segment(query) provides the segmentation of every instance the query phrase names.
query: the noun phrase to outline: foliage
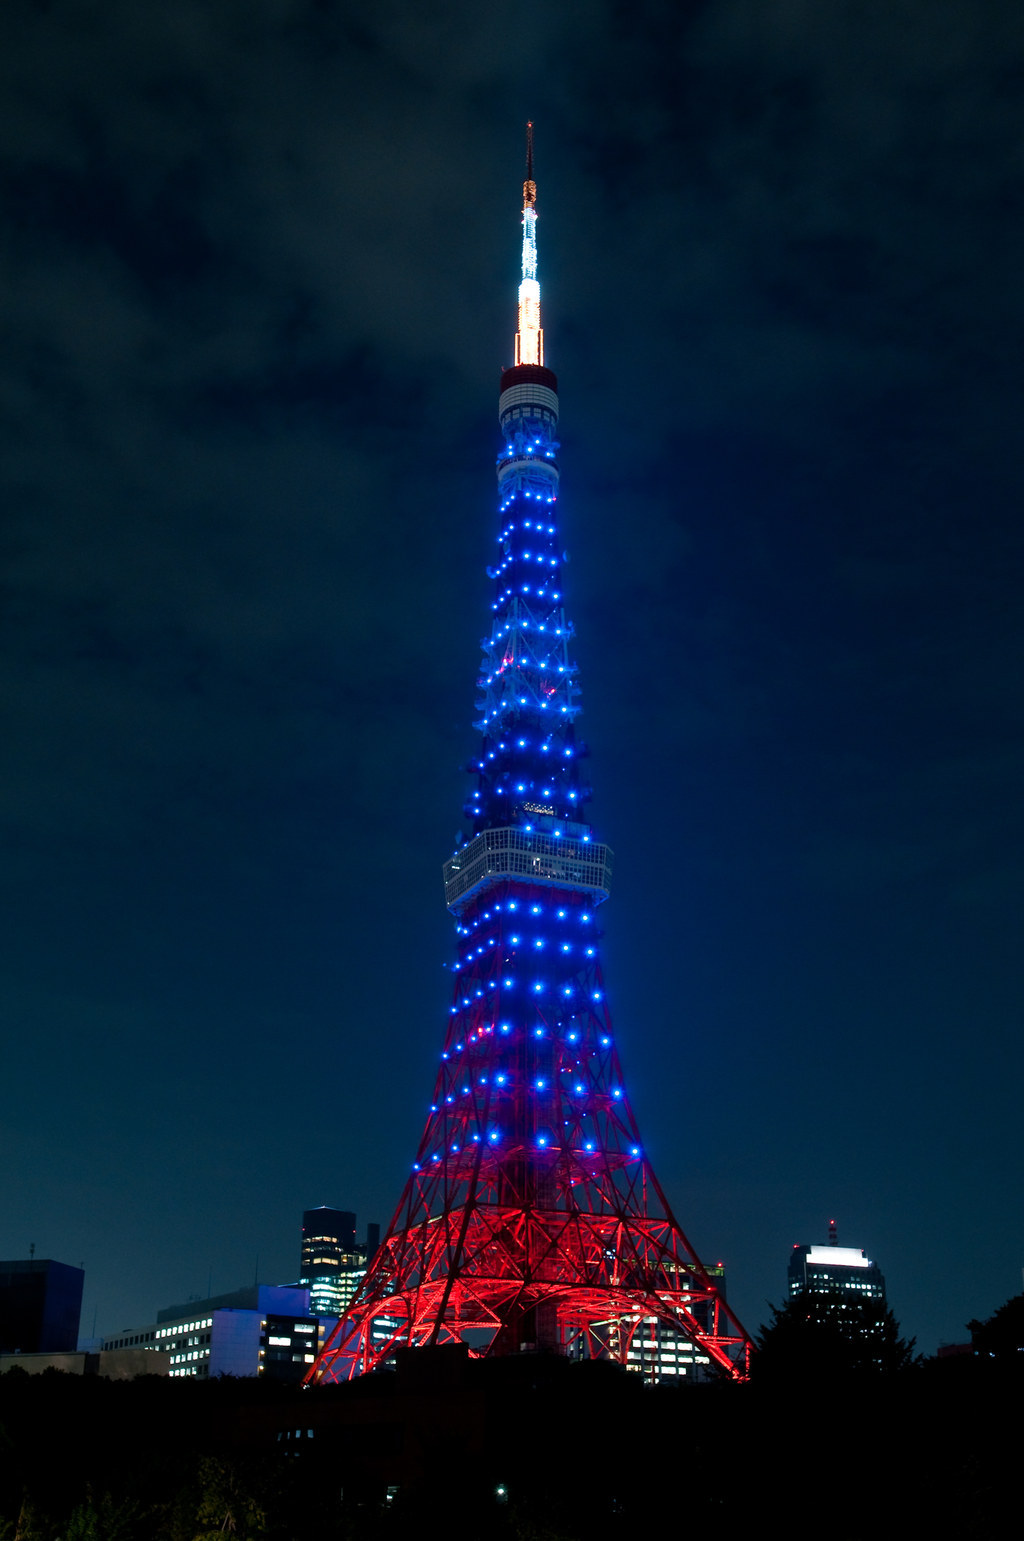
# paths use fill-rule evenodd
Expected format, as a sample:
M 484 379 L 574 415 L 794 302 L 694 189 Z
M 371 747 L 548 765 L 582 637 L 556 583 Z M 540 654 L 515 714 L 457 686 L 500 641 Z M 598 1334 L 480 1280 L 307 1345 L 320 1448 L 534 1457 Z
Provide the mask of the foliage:
M 967 1324 L 975 1353 L 982 1358 L 991 1359 L 1004 1363 L 1024 1364 L 1024 1293 L 1009 1299 L 985 1321 L 972 1320 Z
M 212 1457 L 201 1459 L 199 1470 L 200 1496 L 196 1518 L 195 1541 L 217 1541 L 225 1535 L 247 1538 L 256 1536 L 268 1529 L 266 1481 L 261 1479 L 258 1469 L 243 1471 L 238 1463 Z
M 772 1320 L 760 1329 L 757 1354 L 753 1359 L 752 1377 L 760 1381 L 826 1380 L 838 1377 L 891 1375 L 909 1369 L 919 1361 L 914 1354 L 914 1340 L 904 1340 L 891 1310 L 878 1300 L 851 1300 L 841 1293 L 812 1292 L 793 1297 L 781 1307 L 771 1306 Z
M 85 1500 L 72 1510 L 64 1531 L 63 1541 L 133 1541 L 138 1532 L 140 1516 L 139 1506 L 131 1500 L 117 1501 L 107 1492 L 96 1502 L 90 1489 Z
M 831 1358 L 810 1360 L 816 1380 L 785 1379 L 810 1332 L 783 1307 L 763 1333 L 752 1386 L 644 1387 L 628 1374 L 552 1376 L 544 1361 L 481 1362 L 464 1400 L 446 1383 L 405 1396 L 397 1375 L 321 1390 L 156 1379 L 121 1383 L 86 1377 L 0 1380 L 0 1541 L 398 1541 L 443 1530 L 470 1541 L 634 1541 L 641 1532 L 674 1537 L 680 1527 L 679 1470 L 700 1472 L 699 1483 L 685 1494 L 686 1527 L 724 1541 L 746 1541 L 769 1513 L 829 1512 L 836 1541 L 871 1533 L 877 1537 L 1002 1535 L 1002 1515 L 1015 1500 L 1019 1432 L 1003 1396 L 987 1394 L 1008 1380 L 1000 1364 L 975 1357 L 932 1363 L 919 1374 L 880 1373 L 877 1342 L 863 1370 L 834 1368 L 845 1339 L 824 1327 Z M 278 1431 L 299 1425 L 317 1430 L 314 1439 L 279 1440 Z M 835 1512 L 837 1492 L 856 1497 L 849 1516 Z M 901 1345 L 896 1323 L 882 1311 L 884 1335 Z M 909 1479 L 893 1487 L 891 1450 Z M 506 1487 L 507 1503 L 496 1502 L 498 1483 Z M 815 1395 L 836 1381 L 838 1394 Z
M 46 1541 L 48 1530 L 45 1520 L 31 1497 L 25 1495 L 22 1500 L 14 1528 L 14 1541 Z

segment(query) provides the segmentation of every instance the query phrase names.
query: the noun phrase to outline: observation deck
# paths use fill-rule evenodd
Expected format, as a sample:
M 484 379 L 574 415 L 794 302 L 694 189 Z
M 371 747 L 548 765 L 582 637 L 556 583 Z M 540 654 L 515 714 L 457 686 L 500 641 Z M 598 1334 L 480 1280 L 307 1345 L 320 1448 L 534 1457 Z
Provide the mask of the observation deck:
M 445 898 L 449 910 L 457 915 L 486 888 L 510 879 L 586 894 L 595 905 L 609 897 L 614 854 L 608 846 L 582 837 L 583 825 L 569 826 L 582 833 L 561 835 L 554 830 L 528 830 L 518 825 L 485 830 L 460 849 L 444 865 Z

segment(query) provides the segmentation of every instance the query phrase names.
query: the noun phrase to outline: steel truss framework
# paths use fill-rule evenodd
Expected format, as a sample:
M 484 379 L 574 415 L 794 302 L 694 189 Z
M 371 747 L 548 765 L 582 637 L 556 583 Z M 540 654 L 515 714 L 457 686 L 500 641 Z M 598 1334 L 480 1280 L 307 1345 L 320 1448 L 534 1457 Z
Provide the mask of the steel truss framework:
M 336 1381 L 379 1367 L 400 1346 L 418 1346 L 487 1337 L 492 1354 L 533 1348 L 625 1360 L 640 1322 L 653 1315 L 686 1335 L 731 1377 L 745 1376 L 749 1343 L 674 1218 L 644 1152 L 623 1083 L 604 998 L 595 916 L 585 896 L 555 887 L 508 882 L 489 891 L 462 916 L 453 1008 L 430 1113 L 409 1181 L 387 1236 L 347 1314 L 326 1346 L 311 1378 Z
M 446 892 L 459 937 L 453 1003 L 432 1103 L 414 1165 L 383 1245 L 307 1379 L 333 1382 L 378 1368 L 396 1349 L 468 1340 L 475 1351 L 506 1355 L 530 1348 L 625 1361 L 640 1323 L 653 1316 L 688 1337 L 725 1375 L 745 1377 L 750 1343 L 674 1218 L 645 1155 L 624 1086 L 604 997 L 594 906 L 607 897 L 612 855 L 580 820 L 591 791 L 579 775 L 586 748 L 574 738 L 578 691 L 561 591 L 562 554 L 557 529 L 557 381 L 543 363 L 535 241 L 535 186 L 530 168 L 524 188 L 524 292 L 519 323 L 534 329 L 502 381 L 498 467 L 500 523 L 491 637 L 483 643 L 477 785 L 465 809 L 473 830 L 446 866 Z

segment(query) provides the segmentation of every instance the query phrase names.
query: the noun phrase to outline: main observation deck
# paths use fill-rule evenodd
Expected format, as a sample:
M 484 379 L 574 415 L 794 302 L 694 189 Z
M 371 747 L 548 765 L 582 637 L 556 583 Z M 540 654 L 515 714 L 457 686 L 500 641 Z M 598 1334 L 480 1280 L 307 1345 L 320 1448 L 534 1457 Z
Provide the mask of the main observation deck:
M 486 889 L 510 878 L 586 894 L 595 905 L 609 898 L 613 859 L 609 846 L 589 840 L 585 825 L 567 825 L 553 820 L 551 830 L 531 830 L 511 826 L 485 830 L 456 852 L 444 865 L 445 900 L 450 911 L 457 915 Z

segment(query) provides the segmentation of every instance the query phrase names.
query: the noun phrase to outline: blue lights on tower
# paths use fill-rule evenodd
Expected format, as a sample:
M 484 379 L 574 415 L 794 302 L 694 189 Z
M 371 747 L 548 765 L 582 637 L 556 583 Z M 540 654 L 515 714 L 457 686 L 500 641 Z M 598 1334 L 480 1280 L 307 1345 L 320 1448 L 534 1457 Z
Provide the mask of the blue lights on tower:
M 445 899 L 457 925 L 451 1012 L 425 1128 L 392 1224 L 359 1296 L 319 1360 L 317 1378 L 336 1378 L 384 1364 L 393 1346 L 466 1341 L 467 1332 L 493 1331 L 487 1352 L 512 1355 L 525 1350 L 570 1350 L 626 1362 L 633 1336 L 650 1315 L 706 1346 L 714 1361 L 733 1374 L 748 1342 L 735 1322 L 720 1336 L 727 1309 L 673 1217 L 643 1150 L 623 1081 L 605 996 L 595 912 L 610 892 L 612 854 L 582 819 L 591 792 L 580 771 L 587 748 L 575 737 L 580 693 L 561 587 L 557 379 L 544 364 L 530 129 L 523 199 L 523 257 L 514 363 L 500 378 L 497 561 L 487 571 L 493 583 L 490 635 L 485 639 L 478 688 L 479 749 L 468 768 L 476 781 L 464 807 L 470 828 L 444 866 Z

